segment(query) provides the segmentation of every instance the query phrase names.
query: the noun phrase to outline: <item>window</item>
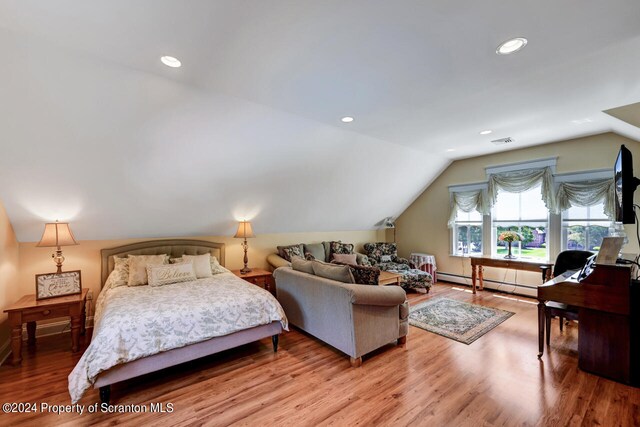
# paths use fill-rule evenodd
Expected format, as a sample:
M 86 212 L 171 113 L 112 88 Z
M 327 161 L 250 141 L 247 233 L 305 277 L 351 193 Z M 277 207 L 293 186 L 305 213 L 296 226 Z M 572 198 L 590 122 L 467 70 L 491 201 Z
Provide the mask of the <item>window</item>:
M 562 245 L 563 249 L 597 251 L 599 250 L 603 237 L 609 236 L 609 226 L 611 222 L 603 212 L 603 202 L 586 207 L 572 207 L 562 212 Z
M 514 255 L 523 257 L 548 259 L 547 235 L 548 231 L 548 211 L 541 197 L 541 187 L 539 185 L 531 189 L 520 193 L 499 192 L 492 213 L 492 255 L 496 256 L 507 255 L 507 243 L 498 240 L 499 234 L 508 230 L 518 232 L 522 237 L 522 241 L 513 243 L 512 250 Z
M 468 213 L 458 210 L 455 223 L 453 230 L 453 254 L 458 256 L 477 255 L 482 255 L 482 215 L 475 210 Z

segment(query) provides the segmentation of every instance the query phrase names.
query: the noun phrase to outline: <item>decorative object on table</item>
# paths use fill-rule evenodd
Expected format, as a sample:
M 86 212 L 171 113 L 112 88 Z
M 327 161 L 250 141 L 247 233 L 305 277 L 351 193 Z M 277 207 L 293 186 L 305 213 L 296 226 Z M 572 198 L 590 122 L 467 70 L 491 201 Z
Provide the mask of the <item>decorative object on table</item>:
M 508 246 L 508 254 L 503 257 L 506 259 L 513 259 L 518 258 L 512 254 L 512 243 L 516 241 L 520 241 L 522 240 L 521 236 L 517 233 L 513 231 L 505 231 L 499 234 L 498 239 L 501 241 L 507 242 Z
M 248 221 L 240 221 L 238 227 L 236 234 L 235 233 L 234 238 L 240 238 L 244 239 L 242 246 L 244 250 L 244 258 L 243 260 L 244 264 L 244 268 L 240 270 L 241 274 L 245 274 L 252 271 L 248 266 L 248 258 L 247 253 L 248 247 L 247 238 L 251 238 L 255 237 L 254 232 L 253 234 L 251 223 Z
M 463 302 L 446 298 L 436 298 L 420 304 L 412 308 L 409 318 L 409 324 L 425 330 L 466 344 L 470 344 L 512 316 L 514 313 L 502 310 Z
M 397 242 L 396 241 L 396 230 L 395 219 L 392 217 L 386 217 L 383 221 L 383 225 L 385 229 L 393 229 L 393 243 Z
M 57 247 L 56 252 L 52 256 L 53 260 L 56 264 L 57 268 L 57 273 L 62 273 L 62 265 L 65 259 L 62 253 L 61 247 L 66 246 L 77 245 L 77 243 L 70 228 L 68 223 L 61 223 L 57 221 L 54 223 L 46 223 L 42 238 L 36 246 L 39 247 Z
M 433 283 L 437 283 L 437 268 L 436 263 L 435 256 L 429 254 L 421 253 L 412 253 L 409 259 L 411 263 L 415 268 L 428 273 L 433 277 Z
M 39 300 L 63 296 L 80 294 L 82 292 L 81 281 L 81 270 L 58 273 L 38 274 L 35 276 L 36 288 L 36 300 Z

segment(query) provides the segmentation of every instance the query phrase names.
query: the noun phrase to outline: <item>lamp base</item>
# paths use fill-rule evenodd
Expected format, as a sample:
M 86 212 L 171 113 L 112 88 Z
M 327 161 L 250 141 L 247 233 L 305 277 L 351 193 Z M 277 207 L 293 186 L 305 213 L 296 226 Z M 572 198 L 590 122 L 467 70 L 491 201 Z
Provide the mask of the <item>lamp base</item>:
M 250 268 L 246 267 L 240 270 L 241 275 L 242 274 L 246 274 L 252 272 L 252 269 Z

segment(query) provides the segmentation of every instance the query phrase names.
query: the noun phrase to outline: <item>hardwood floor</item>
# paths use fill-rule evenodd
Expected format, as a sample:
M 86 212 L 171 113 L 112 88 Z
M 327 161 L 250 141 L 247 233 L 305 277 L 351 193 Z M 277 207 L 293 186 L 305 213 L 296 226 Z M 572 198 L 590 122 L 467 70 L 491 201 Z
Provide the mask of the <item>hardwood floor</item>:
M 552 341 L 541 361 L 537 360 L 537 308 L 531 299 L 486 291 L 472 295 L 469 289 L 456 290 L 456 285 L 438 284 L 428 296 L 410 294 L 412 306 L 429 298 L 443 296 L 512 311 L 515 315 L 470 345 L 464 344 L 412 327 L 405 348 L 392 345 L 365 357 L 361 367 L 351 369 L 348 356 L 295 329 L 281 337 L 279 353 L 273 354 L 269 339 L 113 386 L 112 403 L 118 405 L 159 403 L 173 403 L 173 413 L 87 414 L 86 407 L 99 401 L 97 389 L 89 391 L 80 403 L 85 405 L 85 414 L 1 414 L 1 425 L 112 425 L 116 424 L 147 425 L 306 425 L 474 425 L 624 425 L 640 425 L 640 390 L 580 371 L 577 366 L 577 324 L 572 324 L 560 335 L 557 320 L 552 323 Z M 66 378 L 80 356 L 69 352 L 69 336 L 39 338 L 37 352 L 25 349 L 22 367 L 0 366 L 0 402 L 31 402 L 66 405 L 70 403 Z

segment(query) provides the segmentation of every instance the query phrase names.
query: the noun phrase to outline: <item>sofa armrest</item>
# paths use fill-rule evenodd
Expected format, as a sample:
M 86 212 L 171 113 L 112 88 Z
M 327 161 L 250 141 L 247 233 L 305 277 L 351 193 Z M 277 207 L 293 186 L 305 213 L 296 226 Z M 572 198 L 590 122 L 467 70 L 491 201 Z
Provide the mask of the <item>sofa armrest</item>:
M 280 267 L 290 267 L 291 263 L 287 261 L 275 253 L 273 253 L 269 255 L 268 254 L 267 259 L 268 263 L 272 266 L 274 270 Z
M 406 293 L 401 287 L 395 286 L 354 285 L 343 285 L 351 290 L 351 303 L 358 305 L 392 306 L 403 304 L 406 300 Z

